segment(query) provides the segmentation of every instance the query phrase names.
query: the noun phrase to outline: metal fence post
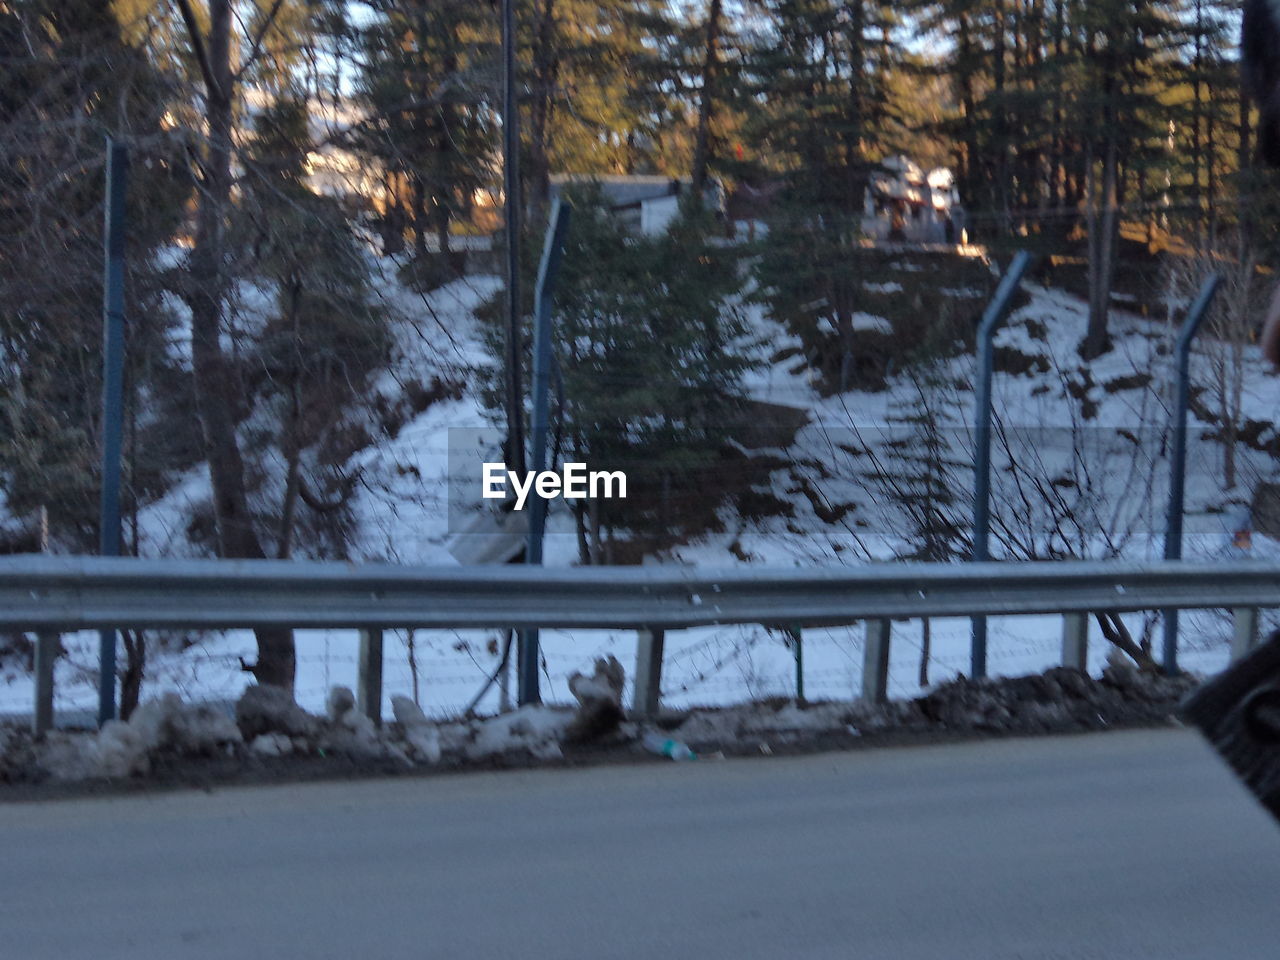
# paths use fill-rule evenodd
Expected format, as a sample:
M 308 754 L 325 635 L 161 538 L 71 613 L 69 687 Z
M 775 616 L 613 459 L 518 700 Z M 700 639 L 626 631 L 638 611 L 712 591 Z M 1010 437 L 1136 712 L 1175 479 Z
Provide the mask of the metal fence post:
M 35 698 L 32 729 L 35 737 L 41 737 L 54 726 L 54 667 L 59 645 L 59 634 L 41 630 L 37 635 L 34 652 Z
M 128 156 L 126 147 L 108 138 L 104 211 L 104 331 L 102 421 L 102 458 L 99 553 L 104 556 L 118 556 L 120 548 L 120 508 L 119 504 L 123 411 L 124 317 L 124 247 L 126 232 L 125 194 L 127 181 Z M 98 720 L 101 725 L 115 718 L 116 711 L 115 689 L 116 635 L 114 628 L 100 631 Z
M 532 375 L 531 467 L 536 474 L 546 469 L 550 374 L 552 356 L 551 337 L 551 321 L 552 302 L 572 207 L 557 200 L 551 210 L 535 287 L 534 353 Z M 538 667 L 539 632 L 535 627 L 520 632 L 518 651 L 518 701 L 520 705 L 540 702 Z M 525 558 L 527 564 L 541 565 L 543 556 L 543 541 L 547 508 L 546 501 L 534 490 L 530 504 L 529 528 Z
M 633 714 L 639 717 L 648 719 L 656 716 L 660 705 L 660 693 L 665 634 L 663 630 L 643 629 L 638 632 L 636 668 L 633 701 Z
M 1207 277 L 1181 328 L 1176 346 L 1176 383 L 1169 501 L 1167 513 L 1164 556 L 1166 560 L 1181 560 L 1185 485 L 1186 447 L 1186 418 L 1189 405 L 1189 359 L 1191 344 L 1221 282 L 1221 275 L 1215 271 Z M 1178 614 L 1177 609 L 1167 609 L 1163 612 L 1163 669 L 1168 676 L 1177 674 L 1177 648 Z
M 1076 669 L 1082 672 L 1087 672 L 1088 664 L 1089 614 L 1080 612 L 1063 614 L 1062 666 Z
M 1259 610 L 1255 607 L 1237 607 L 1232 609 L 1233 623 L 1233 631 L 1230 654 L 1232 661 L 1238 660 L 1249 652 L 1257 645 L 1259 633 Z
M 358 667 L 357 702 L 359 710 L 377 725 L 381 726 L 382 687 L 383 671 L 383 633 L 381 629 L 370 628 L 359 630 L 360 641 Z
M 867 620 L 864 647 L 862 686 L 862 699 L 870 703 L 879 704 L 886 702 L 891 630 L 891 620 L 887 618 Z
M 976 385 L 974 519 L 972 561 L 989 560 L 988 542 L 990 521 L 990 457 L 992 412 L 993 342 L 996 329 L 1009 312 L 1013 295 L 1031 263 L 1031 256 L 1025 251 L 1019 251 L 1006 271 L 981 320 L 977 335 L 978 368 Z M 985 677 L 987 656 L 987 620 L 984 615 L 971 618 L 971 675 L 975 678 Z
M 804 682 L 803 647 L 803 630 L 801 626 L 795 626 L 787 630 L 793 649 L 795 665 L 795 694 L 797 703 L 803 704 L 806 700 Z

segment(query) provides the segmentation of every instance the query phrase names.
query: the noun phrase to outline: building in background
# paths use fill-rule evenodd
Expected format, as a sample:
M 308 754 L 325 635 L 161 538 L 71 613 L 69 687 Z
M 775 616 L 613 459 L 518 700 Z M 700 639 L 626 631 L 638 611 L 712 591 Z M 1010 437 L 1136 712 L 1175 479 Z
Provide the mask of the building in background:
M 949 169 L 940 167 L 926 173 L 906 156 L 892 156 L 881 162 L 881 170 L 874 173 L 866 192 L 862 228 L 865 236 L 878 241 L 917 243 L 962 244 L 967 242 L 967 225 L 953 174 Z
M 681 197 L 693 189 L 691 178 L 676 178 L 654 175 L 559 174 L 551 176 L 550 195 L 552 200 L 561 197 L 567 188 L 575 184 L 598 186 L 605 201 L 630 229 L 646 235 L 656 235 L 665 231 L 678 212 Z M 724 210 L 724 190 L 719 182 L 709 178 L 704 191 L 704 202 L 707 209 L 718 215 Z

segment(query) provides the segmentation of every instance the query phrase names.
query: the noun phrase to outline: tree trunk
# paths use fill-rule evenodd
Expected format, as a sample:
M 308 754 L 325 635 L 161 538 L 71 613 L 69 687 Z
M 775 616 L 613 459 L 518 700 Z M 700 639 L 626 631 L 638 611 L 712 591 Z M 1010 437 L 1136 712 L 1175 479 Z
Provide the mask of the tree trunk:
M 230 61 L 232 9 L 230 0 L 210 0 L 205 112 L 208 137 L 200 186 L 197 193 L 196 230 L 189 262 L 190 283 L 186 299 L 192 315 L 192 363 L 196 405 L 201 425 L 205 459 L 209 468 L 219 552 L 223 558 L 261 559 L 265 557 L 248 505 L 244 465 L 235 430 L 237 419 L 234 400 L 238 393 L 232 369 L 222 350 L 221 337 L 228 279 L 224 267 L 227 255 L 225 230 L 232 184 L 233 87 L 235 80 Z M 257 629 L 258 663 L 251 670 L 259 681 L 293 689 L 295 660 L 292 631 L 281 628 Z
M 704 194 L 711 154 L 710 129 L 716 94 L 715 83 L 719 68 L 719 41 L 721 30 L 722 0 L 711 0 L 707 21 L 696 139 L 692 175 L 692 187 L 694 196 L 700 200 Z
M 1251 172 L 1252 162 L 1252 150 L 1251 143 L 1252 135 L 1250 102 L 1247 94 L 1243 88 L 1238 92 L 1239 128 L 1238 169 L 1242 175 L 1239 180 L 1247 187 L 1239 191 L 1239 206 L 1240 242 L 1242 250 L 1251 244 L 1253 231 L 1252 212 L 1252 205 L 1247 195 L 1253 188 Z
M 1089 313 L 1086 335 L 1079 348 L 1080 356 L 1086 360 L 1095 359 L 1111 349 L 1108 328 L 1109 306 L 1115 259 L 1115 243 L 1118 221 L 1116 204 L 1117 150 L 1114 139 L 1108 139 L 1103 164 L 1103 185 L 1099 197 L 1092 161 L 1087 175 L 1089 179 L 1089 237 L 1088 241 Z
M 931 618 L 925 617 L 922 622 L 922 638 L 921 655 L 918 674 L 918 685 L 923 688 L 929 685 L 929 664 L 931 653 Z
M 555 0 L 541 0 L 537 24 L 535 45 L 532 55 L 535 91 L 530 107 L 528 180 L 527 193 L 532 223 L 539 224 L 546 219 L 550 203 L 550 129 L 554 109 L 559 59 L 553 47 L 556 41 L 555 20 Z
M 138 706 L 146 666 L 146 648 L 144 634 L 140 631 L 122 630 L 120 634 L 125 652 L 125 667 L 121 680 L 120 703 L 119 715 L 122 720 L 127 721 Z
M 996 173 L 997 181 L 995 195 L 1001 235 L 1007 236 L 1011 230 L 1011 206 L 1010 197 L 1008 113 L 1005 98 L 1007 30 L 1005 0 L 996 0 L 994 7 L 994 41 L 992 54 L 994 127 L 997 154 Z

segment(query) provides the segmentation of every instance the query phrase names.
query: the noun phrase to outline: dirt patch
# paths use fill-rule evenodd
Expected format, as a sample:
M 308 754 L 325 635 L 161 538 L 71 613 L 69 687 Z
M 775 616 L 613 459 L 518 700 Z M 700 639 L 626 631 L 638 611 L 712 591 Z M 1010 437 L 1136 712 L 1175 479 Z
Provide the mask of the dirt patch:
M 1030 376 L 1047 373 L 1051 368 L 1050 359 L 1040 354 L 1027 354 L 1009 346 L 996 346 L 993 350 L 993 368 L 995 372 Z
M 1197 684 L 1191 677 L 1170 678 L 1112 665 L 1097 679 L 1067 668 L 1055 668 L 1038 675 L 981 681 L 958 678 L 919 698 L 876 706 L 859 702 L 801 704 L 779 699 L 730 707 L 665 713 L 658 724 L 668 737 L 686 742 L 703 756 L 793 755 L 826 751 L 933 744 L 1003 736 L 1045 735 L 1169 725 L 1183 699 Z M 640 748 L 638 727 L 626 723 L 620 733 L 601 743 L 565 744 L 554 754 L 520 748 L 479 756 L 448 748 L 435 764 L 407 764 L 403 759 L 348 750 L 318 751 L 266 757 L 241 745 L 194 757 L 165 750 L 153 755 L 146 775 L 66 781 L 54 780 L 35 766 L 36 747 L 27 731 L 14 727 L 0 731 L 3 776 L 0 803 L 174 790 L 398 776 L 422 776 L 537 767 L 571 767 L 667 761 Z

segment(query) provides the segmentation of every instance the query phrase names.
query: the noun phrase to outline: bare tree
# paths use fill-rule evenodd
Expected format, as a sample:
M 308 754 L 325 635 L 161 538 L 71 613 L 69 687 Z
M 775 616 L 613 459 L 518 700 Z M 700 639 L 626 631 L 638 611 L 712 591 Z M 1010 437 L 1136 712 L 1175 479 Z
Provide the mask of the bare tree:
M 246 57 L 239 69 L 233 69 L 233 6 L 231 0 L 209 0 L 207 35 L 189 0 L 177 0 L 204 89 L 204 144 L 197 164 L 200 176 L 196 198 L 195 233 L 188 264 L 188 285 L 184 295 L 191 312 L 193 378 L 205 452 L 213 493 L 213 508 L 221 557 L 259 559 L 267 557 L 249 509 L 244 460 L 237 436 L 236 384 L 222 346 L 229 281 L 226 264 L 230 254 L 227 241 L 233 179 L 233 110 L 238 84 L 260 53 L 263 41 L 282 5 L 278 0 L 261 19 L 250 40 Z M 256 631 L 258 659 L 250 669 L 258 681 L 293 690 L 296 653 L 291 629 L 260 626 Z

